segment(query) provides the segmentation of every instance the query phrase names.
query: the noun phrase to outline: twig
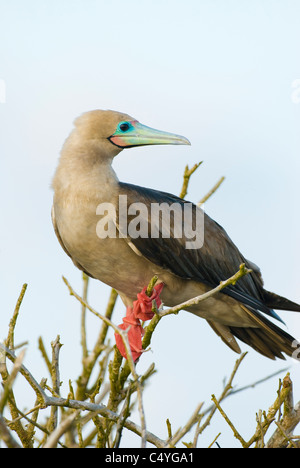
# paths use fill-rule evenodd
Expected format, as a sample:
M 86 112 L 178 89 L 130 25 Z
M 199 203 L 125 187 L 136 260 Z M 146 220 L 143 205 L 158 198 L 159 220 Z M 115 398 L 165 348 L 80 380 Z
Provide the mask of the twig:
M 43 447 L 44 448 L 55 448 L 61 436 L 68 430 L 80 413 L 81 410 L 78 410 L 72 413 L 63 420 L 60 423 L 55 429 L 55 430 L 51 432 L 46 442 Z
M 117 326 L 109 319 L 95 310 L 76 293 L 71 286 L 65 277 L 63 277 L 63 280 L 66 285 L 69 289 L 70 295 L 74 296 L 78 301 L 97 317 L 102 320 L 105 324 L 112 327 L 116 333 L 120 334 L 121 335 L 127 353 L 129 350 L 129 354 L 131 354 L 130 347 L 128 341 L 126 330 L 122 330 Z
M 145 333 L 142 342 L 142 348 L 145 349 L 150 345 L 151 340 L 153 333 L 155 329 L 162 317 L 157 313 L 156 313 L 149 323 L 145 329 Z
M 24 365 L 21 365 L 20 369 L 19 373 L 20 372 L 27 381 L 34 391 L 38 397 L 38 400 L 41 405 L 41 407 L 46 407 L 45 403 L 47 399 L 47 396 L 44 390 L 38 383 L 34 378 L 32 375 Z M 0 344 L 0 349 L 5 352 L 6 356 L 13 362 L 15 362 L 16 358 L 15 354 L 1 343 Z
M 265 435 L 270 426 L 275 419 L 276 414 L 280 409 L 283 403 L 287 400 L 292 389 L 289 374 L 283 379 L 283 384 L 274 403 L 270 407 L 267 414 L 264 419 L 261 423 L 261 425 L 257 427 L 255 433 L 248 442 L 247 445 L 249 447 L 254 443 L 260 440 L 261 436 L 261 432 L 262 430 L 264 435 Z M 268 442 L 267 447 L 270 448 L 276 443 L 277 434 L 275 433 Z M 300 417 L 298 421 L 293 422 L 297 425 L 300 419 Z
M 78 388 L 77 386 L 76 398 L 80 400 L 84 399 L 86 396 L 88 383 L 93 370 L 98 358 L 102 352 L 107 347 L 104 344 L 107 334 L 109 324 L 103 321 L 97 340 L 93 349 L 87 357 L 83 359 L 82 364 L 82 372 L 77 381 Z M 105 317 L 110 320 L 115 306 L 118 295 L 114 289 L 111 289 L 110 295 L 105 313 Z M 83 303 L 86 304 L 86 301 L 83 300 Z M 82 307 L 87 307 L 82 304 Z
M 19 297 L 16 304 L 14 312 L 9 324 L 9 329 L 8 336 L 4 343 L 8 348 L 14 349 L 14 332 L 16 324 L 16 323 L 19 313 L 20 308 L 28 285 L 25 282 L 22 287 Z
M 2 395 L 0 399 L 0 414 L 3 414 L 3 411 L 9 396 L 11 390 L 15 380 L 19 372 L 23 362 L 26 350 L 25 349 L 20 352 L 20 354 L 16 357 L 13 368 L 10 374 L 7 378 L 5 383 Z
M 203 413 L 201 414 L 200 414 L 195 430 L 193 441 L 193 443 L 191 445 L 192 448 L 196 448 L 198 443 L 198 439 L 200 434 L 200 427 L 202 419 L 204 415 Z
M 51 377 L 51 362 L 47 354 L 47 353 L 42 337 L 39 337 L 38 340 L 38 347 L 41 353 L 44 360 L 45 360 L 46 366 L 49 372 L 49 373 Z
M 215 444 L 217 440 L 221 434 L 220 432 L 214 439 L 210 445 L 207 447 L 210 448 L 214 445 L 214 442 Z
M 220 179 L 212 188 L 198 203 L 197 205 L 200 206 L 206 202 L 217 190 L 224 181 L 225 179 L 225 177 L 221 177 Z
M 143 349 L 145 349 L 149 346 L 151 341 L 152 335 L 161 318 L 167 315 L 173 314 L 177 314 L 179 311 L 187 308 L 197 304 L 207 299 L 221 291 L 228 286 L 232 284 L 233 285 L 241 278 L 246 275 L 252 272 L 252 270 L 245 267 L 245 264 L 241 264 L 239 271 L 230 278 L 226 280 L 221 282 L 217 287 L 199 296 L 192 298 L 185 302 L 168 309 L 162 310 L 157 311 L 145 330 L 145 334 L 143 338 L 142 345 Z
M 114 422 L 118 422 L 120 416 L 116 413 L 109 410 L 105 405 L 97 404 L 85 401 L 81 401 L 54 397 L 50 397 L 46 396 L 46 406 L 55 406 L 71 408 L 76 409 L 87 410 L 100 415 Z M 157 447 L 161 448 L 165 445 L 165 441 L 160 439 L 149 431 L 146 431 L 145 435 L 147 440 Z M 123 426 L 142 437 L 143 428 L 140 426 L 127 419 Z
M 8 428 L 3 417 L 0 414 L 0 439 L 2 439 L 8 448 L 22 448 L 18 443 L 13 437 Z
M 243 360 L 247 354 L 247 352 L 245 352 L 236 360 L 235 365 L 227 384 L 226 384 L 220 397 L 218 401 L 219 403 L 226 398 L 226 397 L 231 390 L 232 388 L 232 383 L 237 371 Z M 198 434 L 201 434 L 208 425 L 209 425 L 212 418 L 215 413 L 216 409 L 216 405 L 213 405 L 208 416 L 206 420 L 203 424 L 198 430 Z
M 233 388 L 228 395 L 228 397 L 244 391 L 250 389 L 254 388 L 258 385 L 267 381 L 278 375 L 279 375 L 288 370 L 288 367 L 285 367 L 263 378 L 256 381 L 251 384 L 246 385 L 242 387 L 237 388 Z
M 275 421 L 276 426 L 278 427 L 279 431 L 283 437 L 284 441 L 286 441 L 288 445 L 289 442 L 294 448 L 298 448 L 296 443 L 294 442 L 293 441 L 293 436 L 288 435 L 281 424 L 279 422 Z
M 59 352 L 62 345 L 60 342 L 59 334 L 53 343 L 51 341 L 52 353 L 51 372 L 52 384 L 53 388 L 52 389 L 53 393 L 59 396 L 60 388 L 60 384 L 59 361 Z M 58 418 L 58 412 L 56 407 L 52 407 L 50 417 L 48 423 L 48 430 L 52 433 L 57 426 Z
M 91 411 L 115 422 L 119 421 L 119 414 L 109 410 L 105 405 L 90 403 L 90 402 L 74 400 L 69 398 L 56 397 L 48 396 L 23 364 L 20 369 L 20 372 L 38 396 L 39 401 L 41 401 L 41 408 L 46 408 L 50 406 L 64 407 L 69 408 Z M 165 442 L 147 430 L 145 434 L 147 441 L 159 448 L 162 448 L 165 444 Z M 142 432 L 142 427 L 127 419 L 124 424 L 127 429 L 141 436 Z M 6 354 L 11 361 L 14 362 L 16 358 L 13 352 L 0 343 L 0 347 Z
M 87 304 L 72 288 L 66 279 L 63 276 L 63 280 L 67 286 L 71 295 L 72 295 L 82 304 L 95 315 L 102 320 L 108 325 L 112 327 L 121 337 L 125 347 L 127 356 L 127 361 L 129 365 L 132 375 L 137 384 L 138 406 L 140 416 L 142 432 L 141 437 L 141 448 L 145 447 L 146 441 L 146 428 L 145 417 L 142 399 L 142 388 L 139 381 L 139 378 L 135 370 L 135 364 L 132 357 L 131 350 L 127 334 L 129 330 L 122 330 L 112 322 L 106 317 L 100 314 Z
M 278 423 L 280 424 L 272 436 L 269 440 L 267 446 L 269 448 L 281 448 L 286 446 L 286 436 L 291 437 L 294 430 L 300 421 L 300 401 L 294 408 L 293 395 L 293 388 L 289 373 L 285 377 L 282 382 L 282 387 L 279 395 L 274 405 L 274 412 L 277 408 L 279 411 L 278 404 L 283 405 L 283 414 L 282 418 Z M 275 413 L 273 417 L 275 417 Z
M 260 449 L 265 447 L 264 436 L 264 432 L 262 424 L 262 412 L 260 409 L 259 411 L 256 415 L 256 420 L 258 429 L 260 432 L 260 440 L 259 438 L 257 442 Z
M 233 432 L 235 437 L 240 441 L 243 447 L 243 448 L 247 448 L 247 443 L 238 432 L 233 424 L 228 417 L 219 404 L 218 400 L 216 399 L 215 395 L 212 395 L 212 400 L 223 417 L 231 428 Z
M 25 413 L 20 414 L 16 419 L 11 421 L 10 424 L 14 424 L 19 420 L 26 417 L 27 416 L 36 411 L 42 408 L 40 404 L 38 404 Z
M 121 439 L 122 430 L 124 426 L 126 420 L 129 414 L 130 401 L 131 393 L 131 389 L 130 386 L 127 390 L 125 399 L 123 407 L 120 413 L 120 415 L 116 428 L 116 433 L 114 441 L 112 445 L 113 448 L 119 448 L 119 446 Z
M 158 276 L 155 275 L 150 281 L 146 290 L 146 293 L 148 297 L 150 297 L 152 293 L 153 289 L 155 285 L 158 280 Z
M 10 380 L 14 380 L 15 377 L 11 378 L 9 374 L 7 369 L 5 356 L 13 355 L 14 358 L 13 361 L 15 365 L 14 370 L 15 375 L 19 372 L 22 373 L 23 366 L 20 363 L 18 359 L 13 352 L 0 343 L 0 354 L 1 360 L 0 371 L 3 382 L 4 388 L 3 403 L 5 404 L 7 400 L 10 411 L 12 419 L 16 419 L 19 415 L 15 398 L 13 391 L 10 384 Z M 33 442 L 31 438 L 26 430 L 23 426 L 21 421 L 18 420 L 13 427 L 24 447 L 28 448 L 32 448 Z M 23 350 L 20 354 L 22 358 Z
M 187 194 L 187 191 L 191 175 L 192 175 L 203 162 L 204 161 L 200 161 L 202 162 L 196 163 L 190 170 L 187 164 L 184 171 L 183 179 L 183 183 L 181 191 L 179 197 L 182 199 L 184 199 Z
M 171 440 L 173 436 L 172 433 L 172 428 L 170 420 L 167 417 L 166 423 L 167 427 L 168 435 L 169 440 Z
M 176 445 L 186 434 L 186 433 L 190 431 L 193 426 L 198 420 L 200 416 L 200 414 L 199 413 L 203 405 L 202 401 L 197 407 L 183 428 L 176 432 L 176 434 L 170 439 L 166 445 L 166 447 L 170 448 L 176 446 Z
M 83 358 L 84 359 L 88 357 L 87 343 L 86 324 L 86 308 L 82 303 L 81 314 L 81 342 Z M 84 301 L 87 302 L 87 298 L 89 281 L 89 277 L 83 272 L 82 274 L 83 286 L 83 294 L 82 296 Z
M 20 419 L 24 418 L 25 420 L 29 422 L 29 426 L 32 426 L 37 428 L 46 435 L 48 435 L 49 436 L 51 434 L 49 430 L 46 428 L 42 426 L 32 419 L 28 418 L 28 415 L 24 413 L 18 408 L 15 405 L 16 410 L 20 415 Z M 9 426 L 13 427 L 14 424 L 16 420 L 9 422 Z M 28 434 L 31 433 L 31 437 L 33 436 L 33 432 L 31 429 L 30 433 L 28 430 Z M 64 445 L 60 443 L 59 443 L 62 447 Z M 36 407 L 33 409 L 35 410 L 38 408 Z M 13 404 L 15 404 L 14 401 Z
M 246 268 L 245 264 L 241 264 L 238 272 L 228 279 L 224 281 L 221 281 L 219 285 L 213 289 L 201 295 L 184 302 L 171 308 L 170 308 L 157 313 L 161 317 L 172 314 L 177 314 L 179 311 L 187 308 L 197 304 L 209 298 L 228 286 L 236 284 L 236 282 L 244 276 L 252 272 L 251 269 Z

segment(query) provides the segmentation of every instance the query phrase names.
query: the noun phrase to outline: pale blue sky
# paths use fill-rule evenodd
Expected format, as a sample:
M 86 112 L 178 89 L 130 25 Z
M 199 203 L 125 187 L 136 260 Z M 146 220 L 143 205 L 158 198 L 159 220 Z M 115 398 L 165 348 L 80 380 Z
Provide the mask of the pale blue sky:
M 39 380 L 46 373 L 37 350 L 37 336 L 42 335 L 48 343 L 59 334 L 64 345 L 62 349 L 62 379 L 76 378 L 78 370 L 70 363 L 79 356 L 79 305 L 69 296 L 61 279 L 63 273 L 80 292 L 81 276 L 61 249 L 53 233 L 50 216 L 52 194 L 50 186 L 62 144 L 71 128 L 73 119 L 84 111 L 96 108 L 120 110 L 127 113 L 149 126 L 185 135 L 192 143 L 191 147 L 149 147 L 123 151 L 113 165 L 121 180 L 179 193 L 184 165 L 205 160 L 191 182 L 187 199 L 197 202 L 222 175 L 227 179 L 218 192 L 207 204 L 206 211 L 224 227 L 243 253 L 261 267 L 267 288 L 300 302 L 299 283 L 299 233 L 300 105 L 292 100 L 293 82 L 300 78 L 300 3 L 296 0 L 212 0 L 160 1 L 48 0 L 0 1 L 0 78 L 6 83 L 6 103 L 0 103 L 0 143 L 1 165 L 0 177 L 1 225 L 0 237 L 1 339 L 5 337 L 8 323 L 22 284 L 29 283 L 16 333 L 16 341 L 30 340 L 25 363 Z M 145 395 L 148 429 L 165 436 L 165 419 L 170 417 L 174 426 L 182 425 L 200 401 L 210 402 L 210 395 L 221 390 L 223 377 L 231 372 L 236 357 L 200 319 L 183 312 L 179 316 L 166 318 L 157 331 L 150 351 L 139 364 L 140 373 L 154 360 L 158 371 Z M 225 407 L 246 439 L 255 428 L 255 411 L 272 403 L 277 384 L 274 380 L 269 384 L 229 400 Z M 285 363 L 268 361 L 251 350 L 237 378 L 239 384 L 244 385 L 283 367 Z M 221 420 L 218 427 L 213 426 L 200 444 L 209 444 L 218 432 L 222 430 L 221 447 L 238 444 Z M 96 281 L 92 283 L 90 301 L 97 310 L 103 310 L 110 289 Z M 300 317 L 293 313 L 281 312 L 290 332 L 300 339 Z M 295 382 L 295 399 L 300 399 L 299 365 L 295 364 L 291 372 Z M 89 332 L 91 345 L 99 324 L 91 317 Z M 119 323 L 125 309 L 119 301 L 114 322 Z M 248 419 L 239 422 L 241 406 Z M 127 445 L 139 442 L 132 436 L 128 436 Z

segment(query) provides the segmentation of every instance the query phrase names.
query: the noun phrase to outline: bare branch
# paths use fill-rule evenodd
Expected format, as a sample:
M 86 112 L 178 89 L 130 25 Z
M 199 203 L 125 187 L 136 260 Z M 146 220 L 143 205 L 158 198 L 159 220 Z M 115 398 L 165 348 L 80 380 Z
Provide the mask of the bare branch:
M 83 359 L 86 359 L 88 356 L 87 344 L 86 323 L 86 308 L 82 303 L 81 314 L 81 343 L 83 355 Z M 83 272 L 82 274 L 83 286 L 83 294 L 82 296 L 84 301 L 87 302 L 87 298 L 89 281 L 89 277 Z
M 4 343 L 8 348 L 13 349 L 14 349 L 14 332 L 16 324 L 16 323 L 19 313 L 20 308 L 28 285 L 25 283 L 22 287 L 19 297 L 16 304 L 12 319 L 11 320 L 10 319 L 8 336 Z
M 43 447 L 44 448 L 54 448 L 56 447 L 59 440 L 62 435 L 65 434 L 70 427 L 78 416 L 80 414 L 81 410 L 76 410 L 76 411 L 72 413 L 63 420 L 50 434 L 46 442 Z
M 13 368 L 10 374 L 11 375 L 8 375 L 4 385 L 4 387 L 2 395 L 0 399 L 0 414 L 3 414 L 3 411 L 6 403 L 9 397 L 10 392 L 12 389 L 15 380 L 19 372 L 23 362 L 26 350 L 22 350 L 18 356 L 16 357 Z
M 212 400 L 223 417 L 231 428 L 235 437 L 240 441 L 243 447 L 243 448 L 247 448 L 247 444 L 246 442 L 238 432 L 233 424 L 228 417 L 219 404 L 218 400 L 216 399 L 215 395 L 212 395 Z
M 187 164 L 184 171 L 183 179 L 183 183 L 181 191 L 179 197 L 183 199 L 184 199 L 187 194 L 187 191 L 189 183 L 191 176 L 198 168 L 203 162 L 204 161 L 200 161 L 202 162 L 196 163 L 190 170 Z
M 283 414 L 280 422 L 277 422 L 277 428 L 272 436 L 269 440 L 267 446 L 269 448 L 282 448 L 286 447 L 288 443 L 292 438 L 293 432 L 294 430 L 300 422 L 300 401 L 294 408 L 293 395 L 293 387 L 292 382 L 290 378 L 290 374 L 288 373 L 283 380 L 281 395 L 283 407 Z
M 197 304 L 205 300 L 219 292 L 223 289 L 230 285 L 234 285 L 240 279 L 244 276 L 252 272 L 251 269 L 246 268 L 245 264 L 241 264 L 238 272 L 228 279 L 224 281 L 220 282 L 218 286 L 208 292 L 196 297 L 182 303 L 171 308 L 167 309 L 163 311 L 159 311 L 158 314 L 161 317 L 172 314 L 175 314 L 182 310 Z
M 102 315 L 97 312 L 84 301 L 72 288 L 66 279 L 63 276 L 63 279 L 69 290 L 70 294 L 74 296 L 82 304 L 95 315 L 102 320 L 108 325 L 112 327 L 121 337 L 123 341 L 126 351 L 127 357 L 127 361 L 129 365 L 132 375 L 137 385 L 138 405 L 141 422 L 142 431 L 141 436 L 141 447 L 144 447 L 146 443 L 146 428 L 145 417 L 142 399 L 142 387 L 135 369 L 135 365 L 134 361 L 132 357 L 130 345 L 128 339 L 128 330 L 122 330 L 112 322 L 106 317 Z
M 204 403 L 202 401 L 197 407 L 183 428 L 176 432 L 176 433 L 168 442 L 166 446 L 170 448 L 176 446 L 176 445 L 191 429 L 197 422 L 199 419 L 200 415 L 200 411 Z
M 8 428 L 3 417 L 0 414 L 0 439 L 5 443 L 8 448 L 22 448 L 13 437 Z
M 217 190 L 224 181 L 225 179 L 225 177 L 221 177 L 220 179 L 212 188 L 198 203 L 197 205 L 200 206 L 206 202 Z

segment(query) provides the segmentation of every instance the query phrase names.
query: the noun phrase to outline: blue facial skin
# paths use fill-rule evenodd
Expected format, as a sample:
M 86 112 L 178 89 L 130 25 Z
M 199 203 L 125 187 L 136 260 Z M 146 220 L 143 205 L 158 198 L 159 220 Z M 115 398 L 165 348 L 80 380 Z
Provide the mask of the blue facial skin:
M 175 145 L 180 144 L 186 144 L 190 145 L 190 142 L 185 137 L 151 128 L 142 124 L 136 120 L 124 121 L 118 123 L 116 130 L 108 139 L 115 145 L 121 148 L 128 148 L 136 146 L 141 146 L 159 144 L 171 144 Z
M 131 122 L 127 121 L 123 121 L 118 124 L 115 134 L 120 133 L 118 134 L 128 133 L 134 130 L 134 127 Z

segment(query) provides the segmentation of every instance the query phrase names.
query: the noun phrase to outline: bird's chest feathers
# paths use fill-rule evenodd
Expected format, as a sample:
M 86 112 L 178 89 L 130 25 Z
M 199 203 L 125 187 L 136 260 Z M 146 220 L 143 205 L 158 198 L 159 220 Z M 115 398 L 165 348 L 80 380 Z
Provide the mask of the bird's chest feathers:
M 142 288 L 150 273 L 147 270 L 147 261 L 138 256 L 128 245 L 126 241 L 120 237 L 114 222 L 114 203 L 104 202 L 98 197 L 86 199 L 76 196 L 64 198 L 62 203 L 56 204 L 54 199 L 54 208 L 57 227 L 64 246 L 75 263 L 79 264 L 86 272 L 117 289 L 121 289 L 126 275 L 129 271 L 133 285 L 137 284 L 136 288 Z

